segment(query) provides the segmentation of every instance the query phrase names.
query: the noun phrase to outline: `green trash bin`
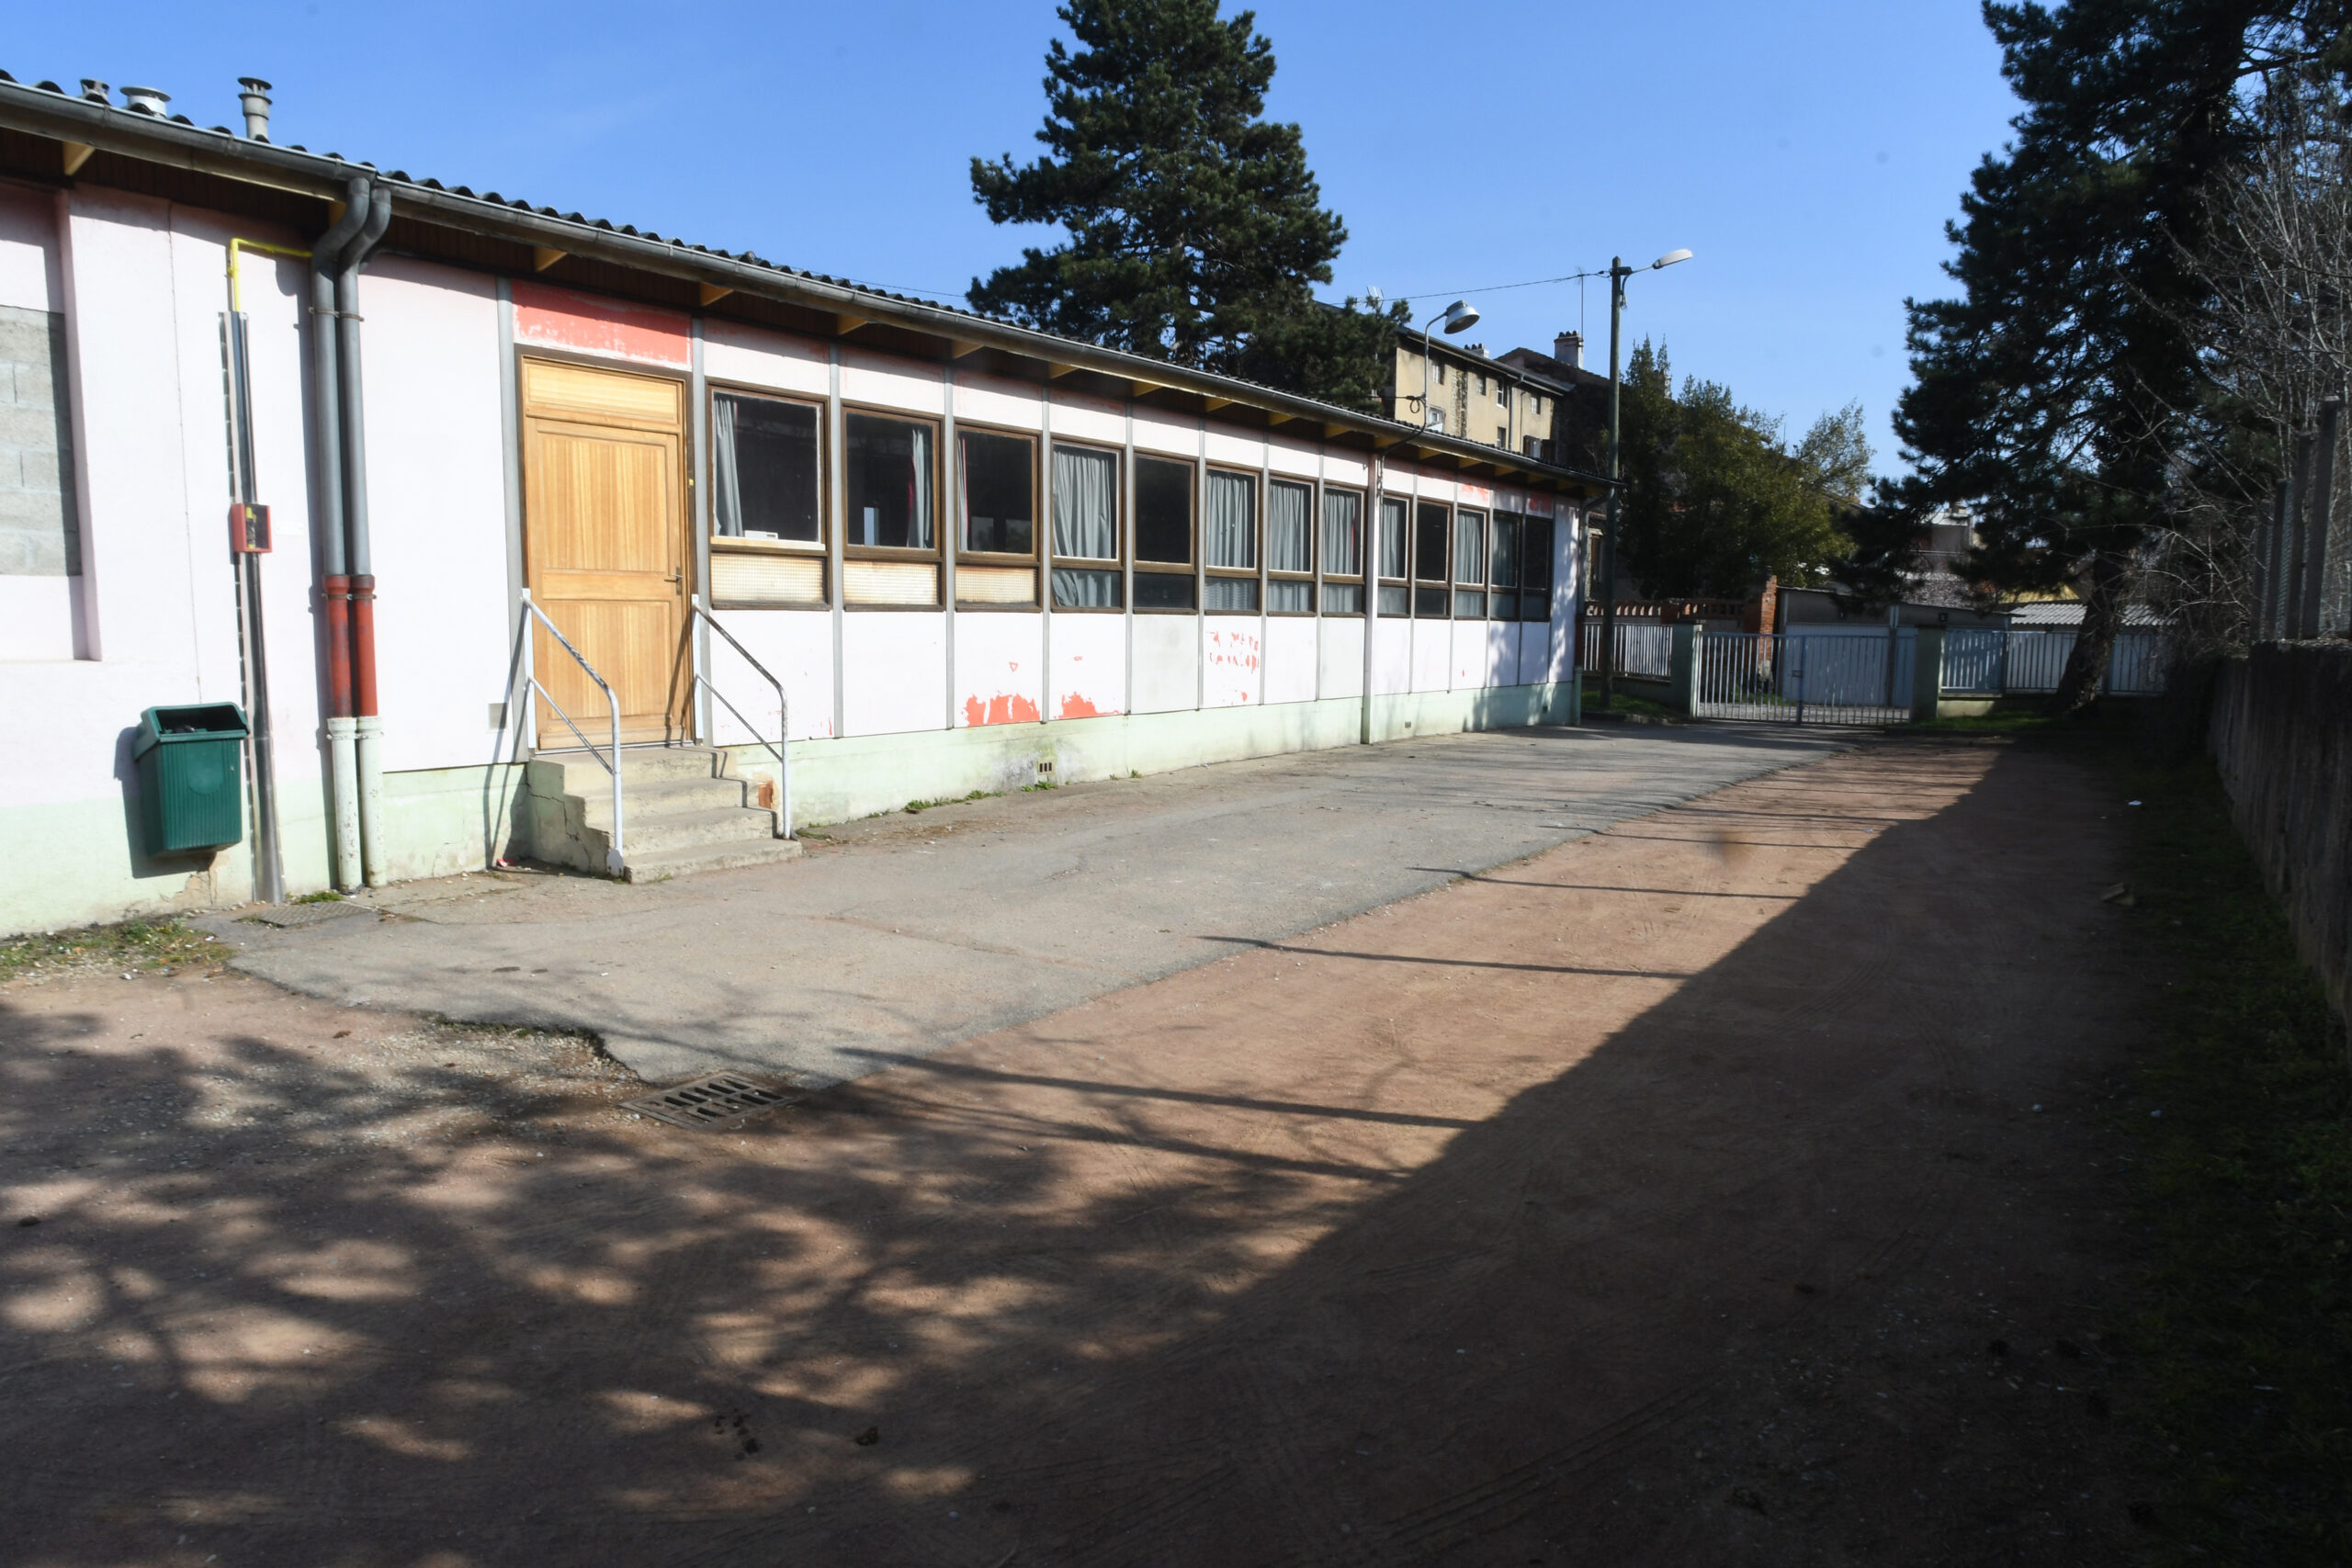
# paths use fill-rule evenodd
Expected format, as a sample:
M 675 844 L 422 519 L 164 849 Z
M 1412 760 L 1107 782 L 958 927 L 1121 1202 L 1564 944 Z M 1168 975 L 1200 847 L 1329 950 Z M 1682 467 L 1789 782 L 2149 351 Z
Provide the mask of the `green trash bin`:
M 160 854 L 219 848 L 242 840 L 242 744 L 249 730 L 241 708 L 231 703 L 148 708 L 140 721 L 132 752 L 139 777 L 141 818 L 149 854 Z

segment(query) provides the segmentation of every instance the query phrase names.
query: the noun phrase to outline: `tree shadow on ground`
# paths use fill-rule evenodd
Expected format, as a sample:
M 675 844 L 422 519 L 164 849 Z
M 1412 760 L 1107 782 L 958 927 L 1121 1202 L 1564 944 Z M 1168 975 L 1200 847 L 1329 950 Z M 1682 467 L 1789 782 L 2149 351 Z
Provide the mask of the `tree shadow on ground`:
M 1617 893 L 1573 847 L 1439 895 L 1454 927 L 1380 914 L 906 1064 L 726 1134 L 677 1134 L 616 1110 L 628 1087 L 587 1063 L 504 1080 L 447 1067 L 430 1031 L 365 1071 L 268 1032 L 152 1049 L 112 1038 L 99 1011 L 62 1017 L 0 998 L 6 1213 L 0 1238 L 0 1442 L 12 1563 L 1110 1563 L 2080 1561 L 2122 1508 L 2109 1429 L 2048 1377 L 1987 1376 L 1983 1323 L 2047 1309 L 2050 1325 L 2007 1331 L 2018 1360 L 2094 1311 L 2103 1263 L 2059 1201 L 2097 1205 L 2025 1104 L 2084 1097 L 2116 1048 L 2121 975 L 2095 895 L 2112 851 L 2083 780 L 2049 758 L 1984 752 L 1965 768 L 1916 749 L 1849 759 L 1738 830 L 1844 855 L 1838 865 L 1694 831 Z M 1589 975 L 1550 960 L 1628 921 L 1748 920 L 1698 973 Z M 1710 897 L 1777 852 L 1793 903 Z M 1427 963 L 1441 936 L 1504 962 L 1457 967 Z

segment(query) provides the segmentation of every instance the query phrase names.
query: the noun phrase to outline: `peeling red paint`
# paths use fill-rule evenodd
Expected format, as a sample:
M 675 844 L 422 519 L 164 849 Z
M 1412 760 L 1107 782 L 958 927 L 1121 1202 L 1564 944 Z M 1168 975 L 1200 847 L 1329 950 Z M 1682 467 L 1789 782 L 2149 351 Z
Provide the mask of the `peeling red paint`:
M 607 299 L 517 279 L 513 286 L 516 337 L 547 344 L 675 366 L 692 364 L 691 327 L 686 316 L 662 309 Z
M 1025 696 L 1007 694 L 994 696 L 984 702 L 977 695 L 966 698 L 965 716 L 967 726 L 972 727 L 998 724 L 1040 722 L 1041 715 L 1036 704 Z
M 1060 704 L 1060 716 L 1064 719 L 1101 716 L 1108 716 L 1103 711 L 1096 708 L 1088 699 L 1075 693 L 1063 694 Z

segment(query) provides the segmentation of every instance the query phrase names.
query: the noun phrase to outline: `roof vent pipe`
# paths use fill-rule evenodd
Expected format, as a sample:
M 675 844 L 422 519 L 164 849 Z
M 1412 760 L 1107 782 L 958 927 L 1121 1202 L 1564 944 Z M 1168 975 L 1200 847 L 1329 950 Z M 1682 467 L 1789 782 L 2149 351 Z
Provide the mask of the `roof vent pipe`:
M 81 80 L 82 97 L 87 100 L 111 104 L 109 84 L 94 79 L 85 78 Z
M 153 88 L 128 85 L 123 88 L 126 107 L 135 111 L 144 112 L 162 118 L 167 118 L 170 95 Z
M 248 138 L 259 141 L 266 142 L 272 100 L 268 95 L 272 84 L 257 77 L 245 77 L 238 79 L 241 89 L 240 101 Z

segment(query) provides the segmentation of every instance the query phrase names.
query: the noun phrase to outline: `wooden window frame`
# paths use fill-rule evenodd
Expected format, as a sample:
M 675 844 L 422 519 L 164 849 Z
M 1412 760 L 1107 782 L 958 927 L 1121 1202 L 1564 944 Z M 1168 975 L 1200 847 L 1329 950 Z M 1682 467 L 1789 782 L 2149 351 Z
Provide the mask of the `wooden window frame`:
M 1521 621 L 1548 624 L 1552 617 L 1552 598 L 1556 589 L 1553 562 L 1561 521 L 1555 502 L 1555 514 L 1547 517 L 1530 513 L 1522 514 L 1520 586 L 1521 607 Z M 1532 578 L 1539 562 L 1541 568 L 1540 615 L 1530 615 L 1528 608 L 1533 590 Z M 1544 547 L 1538 552 L 1533 541 L 1540 526 L 1544 539 Z
M 825 397 L 706 378 L 705 389 L 704 432 L 716 430 L 716 400 L 721 395 L 753 398 L 809 408 L 815 412 L 818 472 L 817 514 L 818 535 L 816 541 L 754 540 L 707 534 L 707 545 L 712 558 L 723 554 L 816 559 L 820 567 L 820 597 L 815 600 L 782 601 L 722 601 L 710 584 L 710 605 L 715 609 L 803 611 L 831 609 L 838 586 L 832 570 L 831 547 L 832 479 L 828 400 Z M 716 442 L 707 434 L 710 474 L 715 484 Z M 707 528 L 717 528 L 715 495 L 707 510 Z
M 1223 615 L 1261 615 L 1265 613 L 1264 523 L 1265 499 L 1262 472 L 1221 463 L 1203 463 L 1195 509 L 1196 552 L 1201 581 L 1199 594 L 1202 614 Z M 1251 488 L 1251 553 L 1256 564 L 1248 569 L 1211 566 L 1205 559 L 1205 502 L 1210 476 L 1224 473 L 1248 479 Z M 1249 581 L 1258 585 L 1257 604 L 1247 610 L 1213 608 L 1208 605 L 1208 583 L 1211 580 Z
M 956 613 L 1039 614 L 1049 588 L 1046 567 L 1048 518 L 1045 517 L 1046 486 L 1041 451 L 1045 444 L 1040 432 L 960 419 L 956 420 L 955 495 L 948 543 L 953 551 L 959 593 L 951 605 Z M 962 542 L 969 504 L 965 474 L 961 465 L 961 446 L 967 434 L 1027 440 L 1031 447 L 1030 476 L 1033 546 L 1030 553 L 968 550 Z M 1027 569 L 1032 574 L 1033 592 L 1027 602 L 968 600 L 959 596 L 967 567 L 982 570 Z
M 1413 619 L 1453 619 L 1453 561 L 1454 503 L 1417 497 L 1411 502 L 1412 533 L 1408 537 L 1407 568 L 1410 577 L 1409 604 Z M 1445 574 L 1442 579 L 1429 579 L 1419 576 L 1421 513 L 1424 508 L 1438 508 L 1445 513 L 1444 542 L 1440 555 Z M 1420 607 L 1423 592 L 1441 593 L 1444 610 L 1442 615 L 1424 614 Z
M 1485 580 L 1488 574 L 1487 554 L 1493 546 L 1489 526 L 1495 509 L 1455 505 L 1453 510 L 1448 537 L 1449 604 L 1453 620 L 1487 619 L 1489 584 Z M 1479 612 L 1476 616 L 1463 615 L 1461 600 L 1474 590 L 1460 575 L 1464 514 L 1477 519 L 1480 525 L 1478 579 L 1475 591 L 1479 601 Z
M 888 407 L 842 400 L 842 438 L 844 468 L 841 490 L 843 516 L 836 522 L 841 530 L 843 610 L 860 613 L 941 613 L 955 608 L 946 598 L 946 557 L 948 530 L 958 525 L 944 504 L 945 471 L 942 417 Z M 846 513 L 850 504 L 847 479 L 849 425 L 852 419 L 863 416 L 927 426 L 933 434 L 932 484 L 934 545 L 930 548 L 858 545 L 849 542 Z M 929 604 L 897 604 L 852 600 L 847 593 L 850 563 L 855 561 L 899 562 L 929 562 L 935 570 L 933 597 Z
M 1055 449 L 1065 448 L 1110 456 L 1114 463 L 1113 520 L 1114 535 L 1114 554 L 1109 558 L 1061 557 L 1053 550 L 1050 514 L 1042 521 L 1040 537 L 1043 592 L 1055 615 L 1125 615 L 1132 606 L 1127 604 L 1129 521 L 1124 513 L 1127 481 L 1125 447 L 1100 442 L 1053 437 L 1045 441 L 1043 463 L 1050 465 Z M 1063 561 L 1073 563 L 1068 570 L 1108 571 L 1120 581 L 1122 604 L 1102 606 L 1067 605 L 1052 601 L 1052 571 Z
M 1362 618 L 1366 611 L 1362 599 L 1354 611 L 1329 609 L 1327 587 L 1352 587 L 1360 595 L 1373 592 L 1376 563 L 1372 553 L 1377 543 L 1372 535 L 1370 495 L 1367 489 L 1348 485 L 1333 485 L 1318 482 L 1313 521 L 1315 535 L 1313 544 L 1317 592 L 1316 615 Z M 1360 570 L 1354 576 L 1330 575 L 1323 550 L 1324 509 L 1329 496 L 1335 493 L 1355 496 L 1358 503 L 1358 548 Z
M 1317 615 L 1320 601 L 1320 487 L 1316 481 L 1285 475 L 1270 475 L 1263 486 L 1261 499 L 1265 514 L 1260 525 L 1260 558 L 1263 566 L 1265 586 L 1261 588 L 1261 608 L 1264 615 L 1307 618 Z M 1307 491 L 1306 524 L 1309 569 L 1305 572 L 1275 570 L 1271 564 L 1271 503 L 1273 488 L 1278 485 L 1293 486 Z M 1273 582 L 1305 582 L 1309 584 L 1308 605 L 1305 610 L 1273 610 L 1272 586 Z
M 1130 519 L 1125 545 L 1129 566 L 1128 613 L 1138 615 L 1178 615 L 1196 616 L 1204 614 L 1202 510 L 1205 481 L 1204 466 L 1199 460 L 1139 448 L 1134 452 L 1136 474 L 1125 481 L 1134 485 L 1137 498 L 1136 515 Z M 1147 561 L 1139 554 L 1142 472 L 1146 463 L 1164 463 L 1188 470 L 1188 563 Z M 1141 605 L 1133 584 L 1146 576 L 1183 577 L 1193 582 L 1192 604 L 1186 606 Z
M 1392 588 L 1399 591 L 1405 607 L 1399 612 L 1380 611 L 1383 617 L 1410 619 L 1412 615 L 1412 567 L 1414 513 L 1417 498 L 1409 493 L 1390 495 L 1383 491 L 1376 495 L 1379 515 L 1370 545 L 1369 570 L 1374 574 L 1374 592 L 1383 592 Z M 1386 524 L 1386 507 L 1392 502 L 1400 508 L 1404 573 L 1400 578 L 1379 575 L 1382 564 L 1379 553 L 1384 536 L 1379 532 Z

